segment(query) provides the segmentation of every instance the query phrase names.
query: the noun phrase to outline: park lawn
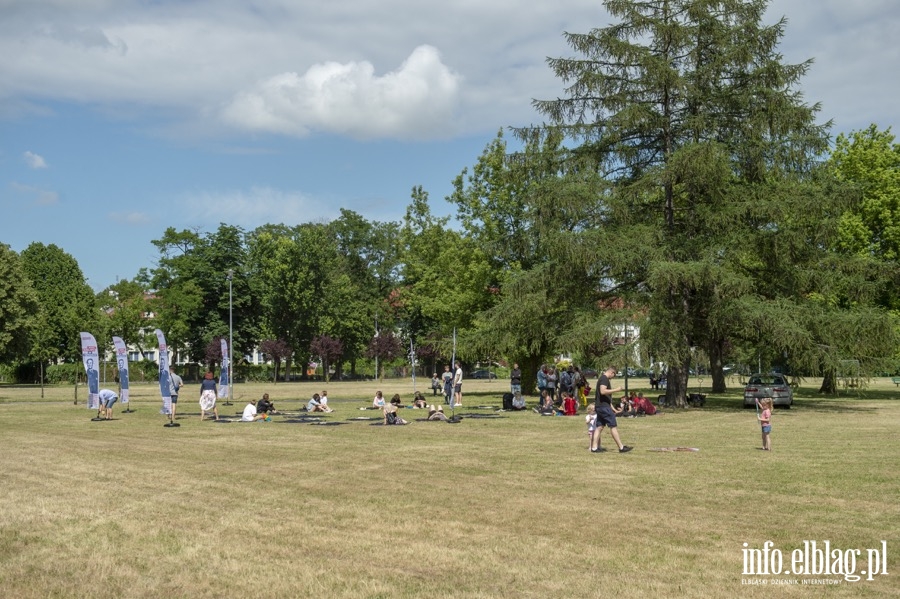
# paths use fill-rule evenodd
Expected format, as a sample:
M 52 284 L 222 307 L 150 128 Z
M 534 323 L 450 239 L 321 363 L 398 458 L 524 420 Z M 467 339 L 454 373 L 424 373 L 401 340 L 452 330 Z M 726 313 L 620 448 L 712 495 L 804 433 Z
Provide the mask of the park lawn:
M 328 384 L 334 427 L 284 423 L 277 415 L 271 423 L 199 423 L 196 386 L 186 386 L 179 403 L 179 428 L 165 429 L 153 385 L 135 387 L 130 415 L 117 405 L 113 422 L 92 422 L 83 398 L 74 406 L 72 387 L 47 388 L 43 402 L 34 388 L 0 388 L 0 597 L 647 597 L 746 597 L 781 596 L 894 597 L 899 589 L 895 564 L 900 551 L 899 394 L 888 383 L 852 398 L 818 399 L 810 388 L 799 393 L 796 408 L 774 413 L 771 453 L 761 451 L 754 411 L 738 409 L 738 393 L 709 400 L 707 407 L 619 421 L 623 442 L 637 447 L 631 454 L 589 454 L 583 418 L 540 417 L 531 412 L 507 414 L 497 419 L 465 419 L 459 424 L 412 422 L 409 426 L 388 428 L 346 419 L 375 414 L 358 408 L 370 404 L 374 389 L 411 395 L 409 381 Z M 888 574 L 849 583 L 842 576 L 744 575 L 743 544 L 760 549 L 770 540 L 790 565 L 790 552 L 809 540 L 843 550 L 862 549 L 856 570 L 865 569 L 866 550 L 887 542 Z M 233 406 L 220 406 L 221 415 L 235 417 L 247 400 L 268 391 L 279 409 L 296 410 L 322 384 L 237 385 Z M 464 388 L 466 405 L 499 405 L 503 381 L 471 381 Z M 840 580 L 837 585 L 771 585 L 806 578 Z M 698 453 L 657 453 L 648 448 L 697 446 Z M 421 411 L 402 410 L 408 420 L 424 416 Z

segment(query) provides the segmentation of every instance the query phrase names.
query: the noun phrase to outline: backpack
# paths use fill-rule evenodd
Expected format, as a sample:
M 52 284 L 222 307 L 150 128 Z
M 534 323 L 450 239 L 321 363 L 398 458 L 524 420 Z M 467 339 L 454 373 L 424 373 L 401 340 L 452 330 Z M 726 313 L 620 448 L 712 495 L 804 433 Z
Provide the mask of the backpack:
M 386 423 L 389 425 L 393 425 L 397 423 L 397 417 L 396 413 L 392 412 L 388 412 L 386 415 Z

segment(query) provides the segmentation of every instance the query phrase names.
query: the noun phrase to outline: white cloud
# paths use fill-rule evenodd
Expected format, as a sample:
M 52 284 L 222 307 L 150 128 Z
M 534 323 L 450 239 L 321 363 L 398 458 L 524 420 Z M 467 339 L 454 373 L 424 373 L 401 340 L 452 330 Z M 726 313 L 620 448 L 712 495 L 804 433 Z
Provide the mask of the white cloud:
M 188 224 L 207 228 L 220 222 L 235 223 L 247 229 L 270 223 L 281 223 L 291 226 L 302 223 L 323 220 L 331 220 L 339 216 L 339 207 L 298 191 L 284 191 L 268 187 L 253 187 L 247 190 L 203 191 L 185 195 L 180 203 L 183 208 L 183 219 Z
M 13 182 L 9 185 L 13 190 L 28 197 L 32 203 L 39 205 L 56 205 L 59 201 L 59 194 L 54 191 L 44 189 L 30 185 Z
M 544 63 L 547 56 L 573 56 L 562 37 L 563 31 L 582 32 L 611 23 L 599 0 L 560 0 L 527 4 L 519 0 L 422 2 L 418 0 L 344 0 L 330 3 L 281 0 L 193 0 L 189 2 L 147 2 L 140 0 L 0 0 L 0 115 L 15 115 L 26 107 L 63 101 L 90 105 L 120 116 L 122 111 L 166 116 L 157 126 L 176 125 L 184 136 L 233 134 L 235 125 L 243 131 L 301 135 L 311 132 L 334 132 L 357 137 L 424 138 L 488 133 L 503 125 L 520 125 L 541 120 L 530 105 L 533 98 L 548 99 L 564 93 L 562 84 Z M 900 4 L 894 0 L 772 0 L 766 19 L 786 14 L 789 21 L 781 48 L 789 60 L 817 59 L 801 86 L 810 102 L 823 101 L 823 118 L 835 117 L 840 123 L 898 125 L 894 101 L 900 93 L 900 83 L 891 75 L 900 59 L 900 45 L 893 43 L 894 32 L 900 28 Z
M 445 135 L 452 127 L 453 114 L 458 105 L 461 78 L 442 63 L 439 52 L 431 46 L 424 45 L 416 48 L 398 69 L 382 76 L 376 75 L 374 66 L 367 61 L 343 63 L 329 62 L 312 66 L 301 76 L 294 72 L 284 73 L 268 78 L 251 91 L 240 93 L 223 111 L 224 118 L 242 128 L 273 133 L 303 136 L 312 131 L 336 132 L 359 138 L 387 137 L 417 139 Z
M 26 163 L 30 168 L 35 169 L 44 169 L 49 167 L 43 157 L 30 151 L 23 152 L 23 158 Z
M 151 223 L 154 220 L 148 214 L 141 212 L 114 212 L 109 214 L 109 218 L 114 222 L 127 225 L 142 225 Z

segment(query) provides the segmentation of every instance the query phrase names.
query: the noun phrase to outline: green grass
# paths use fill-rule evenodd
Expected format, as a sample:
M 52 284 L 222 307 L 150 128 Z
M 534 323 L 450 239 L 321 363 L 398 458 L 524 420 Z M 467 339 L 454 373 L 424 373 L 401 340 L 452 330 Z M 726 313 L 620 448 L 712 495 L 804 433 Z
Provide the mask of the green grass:
M 0 386 L 0 597 L 628 597 L 835 596 L 895 597 L 899 533 L 900 394 L 886 378 L 859 394 L 833 399 L 818 398 L 814 382 L 798 391 L 795 409 L 774 412 L 771 454 L 761 451 L 754 410 L 740 410 L 739 391 L 708 399 L 708 407 L 619 422 L 623 442 L 637 447 L 631 454 L 589 455 L 583 418 L 542 418 L 528 411 L 493 420 L 467 419 L 457 425 L 415 422 L 405 427 L 383 427 L 357 421 L 338 426 L 273 423 L 199 423 L 196 386 L 187 386 L 179 403 L 179 429 L 164 428 L 155 386 L 135 387 L 131 415 L 116 404 L 114 422 L 92 422 L 80 388 L 79 405 L 72 405 L 73 387 L 38 389 Z M 768 539 L 786 554 L 811 539 L 843 549 L 867 549 L 888 542 L 888 576 L 833 586 L 766 587 L 741 585 L 742 578 L 797 579 L 801 576 L 749 577 L 743 574 L 743 542 L 760 549 Z M 410 381 L 328 384 L 333 422 L 364 415 L 376 388 L 410 398 Z M 279 409 L 295 410 L 323 384 L 238 385 L 233 407 L 219 406 L 222 415 L 239 413 L 247 399 L 268 391 Z M 505 382 L 466 382 L 464 403 L 499 405 Z M 700 453 L 654 453 L 647 448 L 697 446 Z M 420 411 L 402 410 L 408 420 L 423 416 Z

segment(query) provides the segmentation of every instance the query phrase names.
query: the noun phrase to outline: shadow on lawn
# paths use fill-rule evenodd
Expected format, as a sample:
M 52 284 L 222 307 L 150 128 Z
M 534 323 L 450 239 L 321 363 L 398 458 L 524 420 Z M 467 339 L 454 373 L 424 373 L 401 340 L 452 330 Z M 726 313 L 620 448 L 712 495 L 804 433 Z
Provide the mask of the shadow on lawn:
M 862 401 L 883 401 L 896 400 L 896 396 L 888 396 L 881 392 L 875 391 L 859 396 L 812 396 L 804 394 L 795 395 L 792 410 L 796 410 L 835 413 L 848 411 L 859 412 L 875 412 L 877 408 L 868 406 L 864 407 L 855 404 Z M 718 412 L 753 411 L 753 407 L 743 407 L 743 396 L 707 396 L 705 407 L 699 408 L 689 408 L 695 410 Z M 781 412 L 788 411 L 784 408 L 775 406 L 776 411 Z

